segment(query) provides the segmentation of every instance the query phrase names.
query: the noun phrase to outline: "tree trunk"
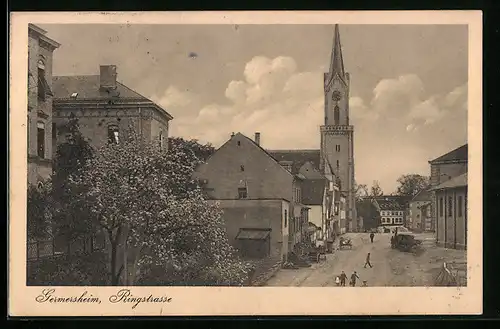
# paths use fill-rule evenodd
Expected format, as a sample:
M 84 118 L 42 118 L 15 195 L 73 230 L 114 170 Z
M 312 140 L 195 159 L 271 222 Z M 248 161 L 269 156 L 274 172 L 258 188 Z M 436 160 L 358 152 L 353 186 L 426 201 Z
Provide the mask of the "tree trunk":
M 118 277 L 116 276 L 117 250 L 117 239 L 115 238 L 116 239 L 110 241 L 111 243 L 111 269 L 110 273 L 111 277 L 111 285 L 113 286 L 117 286 L 118 284 Z

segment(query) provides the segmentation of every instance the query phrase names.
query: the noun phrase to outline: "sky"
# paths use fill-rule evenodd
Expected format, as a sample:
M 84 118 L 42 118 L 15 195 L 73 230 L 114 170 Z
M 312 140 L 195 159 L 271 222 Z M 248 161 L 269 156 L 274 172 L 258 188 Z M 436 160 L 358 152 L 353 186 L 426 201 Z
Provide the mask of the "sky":
M 268 149 L 318 149 L 320 142 L 319 128 L 324 116 L 323 72 L 328 70 L 334 31 L 334 25 L 101 25 L 95 24 L 65 25 L 39 25 L 49 32 L 47 36 L 62 44 L 54 53 L 53 75 L 86 75 L 99 74 L 99 64 L 117 64 L 118 80 L 166 109 L 173 117 L 170 135 L 196 139 L 204 143 L 209 142 L 217 147 L 223 144 L 233 132 L 240 132 L 250 137 L 256 132 L 261 132 L 261 145 Z M 386 194 L 396 191 L 398 177 L 404 174 L 430 175 L 429 161 L 467 142 L 468 31 L 466 25 L 340 25 L 340 32 L 345 70 L 350 73 L 350 118 L 355 130 L 354 139 L 355 178 L 357 183 L 371 186 L 376 179 Z

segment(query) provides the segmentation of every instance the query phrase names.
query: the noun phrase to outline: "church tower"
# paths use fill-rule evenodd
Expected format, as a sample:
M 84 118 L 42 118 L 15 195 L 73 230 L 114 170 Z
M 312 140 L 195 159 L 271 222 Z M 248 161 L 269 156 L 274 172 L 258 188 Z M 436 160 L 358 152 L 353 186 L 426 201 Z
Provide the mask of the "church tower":
M 324 89 L 325 101 L 324 123 L 320 128 L 321 141 L 320 156 L 322 170 L 326 176 L 333 170 L 338 182 L 340 191 L 346 196 L 346 221 L 340 221 L 340 227 L 349 230 L 357 230 L 357 218 L 355 206 L 354 151 L 353 147 L 354 127 L 350 125 L 349 116 L 349 96 L 350 78 L 349 73 L 345 73 L 340 38 L 339 27 L 337 23 L 335 27 L 333 45 L 331 56 L 329 71 L 324 74 Z

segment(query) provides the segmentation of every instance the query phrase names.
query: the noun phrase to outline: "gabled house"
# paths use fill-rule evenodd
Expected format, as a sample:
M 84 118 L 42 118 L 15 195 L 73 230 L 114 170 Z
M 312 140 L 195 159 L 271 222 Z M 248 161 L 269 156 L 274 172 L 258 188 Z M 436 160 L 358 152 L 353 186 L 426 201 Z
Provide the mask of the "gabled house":
M 372 201 L 380 215 L 380 226 L 385 227 L 404 226 L 405 222 L 406 204 L 407 201 L 405 197 L 399 196 L 392 196 L 381 196 L 373 197 Z
M 269 239 L 269 252 L 259 253 L 260 257 L 279 254 L 285 260 L 288 254 L 301 240 L 302 232 L 308 232 L 308 207 L 301 203 L 301 185 L 304 177 L 300 175 L 295 175 L 281 165 L 278 161 L 259 145 L 258 133 L 255 141 L 240 133 L 236 133 L 225 143 L 203 164 L 197 169 L 195 176 L 202 184 L 207 198 L 219 204 L 222 210 L 228 238 L 233 245 L 238 248 L 244 257 L 255 257 L 257 250 L 267 243 L 265 239 Z M 262 240 L 256 240 L 251 244 L 243 241 L 248 236 L 260 236 Z M 250 234 L 252 230 L 260 233 Z M 268 230 L 268 235 L 261 233 Z
M 301 183 L 302 189 L 302 203 L 309 208 L 309 218 L 310 222 L 322 228 L 321 234 L 315 235 L 325 241 L 334 240 L 335 235 L 345 232 L 345 215 L 342 223 L 341 221 L 339 181 L 327 159 L 320 160 L 320 150 L 270 150 L 269 153 L 283 166 L 294 174 L 299 175 L 304 178 Z M 324 175 L 319 169 L 321 162 L 326 166 Z M 337 206 L 337 211 L 334 210 Z

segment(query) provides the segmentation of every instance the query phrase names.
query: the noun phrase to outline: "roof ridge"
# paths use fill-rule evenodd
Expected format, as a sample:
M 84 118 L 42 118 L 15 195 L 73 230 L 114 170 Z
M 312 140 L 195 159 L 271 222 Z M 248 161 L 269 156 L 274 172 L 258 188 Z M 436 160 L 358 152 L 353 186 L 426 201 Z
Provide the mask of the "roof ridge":
M 283 167 L 276 158 L 275 158 L 267 151 L 261 146 L 258 144 L 251 138 L 240 132 L 239 132 L 235 134 L 240 134 L 261 150 L 274 161 L 277 165 L 288 173 L 293 177 L 295 178 L 295 175 L 290 172 Z M 230 141 L 231 138 L 230 138 L 226 143 Z
M 295 153 L 304 152 L 320 152 L 320 149 L 273 149 L 269 149 L 266 151 L 274 153 L 287 152 L 297 152 Z

